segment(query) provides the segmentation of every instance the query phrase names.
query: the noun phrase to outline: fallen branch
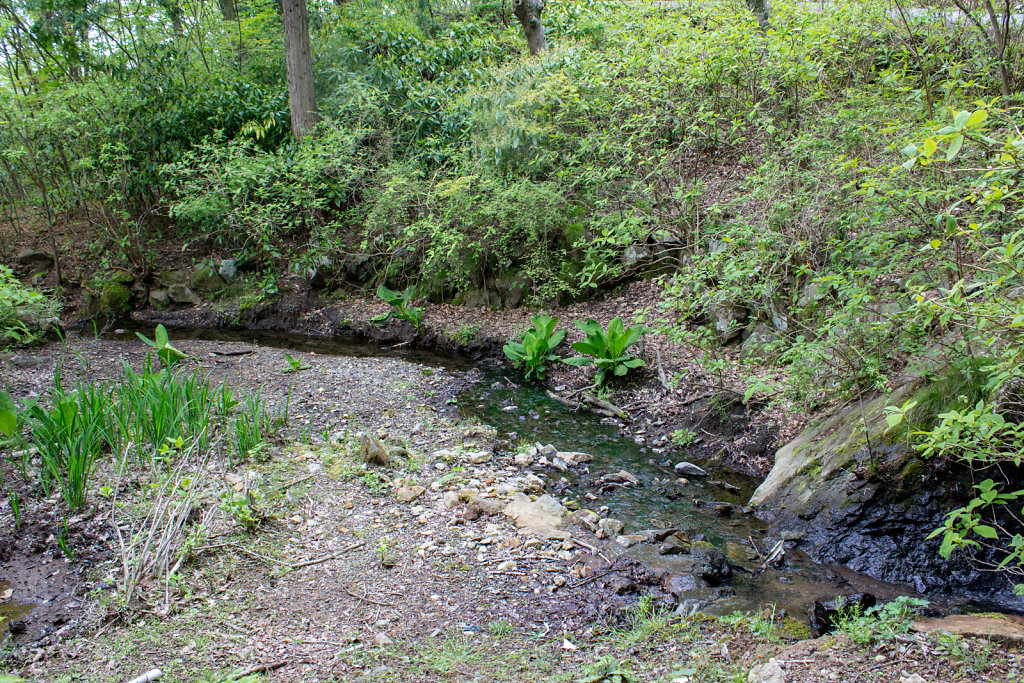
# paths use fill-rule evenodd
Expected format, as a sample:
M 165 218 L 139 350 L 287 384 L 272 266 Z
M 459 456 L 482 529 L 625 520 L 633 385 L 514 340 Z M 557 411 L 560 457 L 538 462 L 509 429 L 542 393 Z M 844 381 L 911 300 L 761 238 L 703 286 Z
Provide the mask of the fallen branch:
M 591 406 L 596 412 L 605 411 L 609 417 L 617 417 L 628 422 L 629 417 L 624 411 L 611 403 L 590 394 L 584 394 L 582 398 L 584 402 Z
M 361 601 L 381 606 L 396 608 L 397 606 L 392 603 L 383 602 L 374 600 L 367 597 L 358 595 L 343 584 L 342 585 L 343 590 L 349 595 Z
M 360 541 L 345 548 L 335 553 L 318 558 L 302 562 L 289 565 L 289 570 L 295 570 L 323 563 L 335 559 L 339 559 L 342 554 L 352 551 L 365 546 L 365 541 Z
M 266 673 L 283 667 L 287 665 L 288 661 L 279 661 L 279 662 L 260 664 L 252 666 L 242 671 L 236 673 L 229 676 L 227 680 L 232 681 L 238 680 L 247 676 L 259 673 Z
M 293 480 L 279 487 L 279 490 L 284 491 L 298 484 L 311 479 L 316 476 L 316 472 Z

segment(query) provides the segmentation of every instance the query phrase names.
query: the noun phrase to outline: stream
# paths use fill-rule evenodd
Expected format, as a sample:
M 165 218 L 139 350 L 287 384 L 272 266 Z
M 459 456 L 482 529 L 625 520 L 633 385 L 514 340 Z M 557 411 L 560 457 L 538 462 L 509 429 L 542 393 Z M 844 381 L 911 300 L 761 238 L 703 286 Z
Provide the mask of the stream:
M 288 333 L 169 327 L 172 339 L 195 339 L 252 343 L 292 351 L 351 357 L 391 357 L 431 367 L 470 372 L 474 383 L 457 398 L 461 414 L 495 427 L 500 437 L 524 447 L 532 443 L 551 444 L 561 451 L 580 451 L 593 455 L 593 461 L 564 472 L 548 467 L 531 466 L 547 482 L 549 493 L 624 522 L 626 534 L 643 530 L 677 528 L 687 539 L 708 541 L 723 552 L 734 569 L 732 578 L 719 588 L 698 588 L 683 597 L 707 613 L 721 615 L 740 610 L 759 610 L 770 604 L 803 621 L 812 602 L 861 591 L 873 594 L 881 602 L 903 595 L 916 595 L 911 589 L 882 582 L 840 566 L 817 564 L 798 549 L 788 549 L 781 567 L 765 569 L 751 547 L 751 540 L 765 554 L 779 539 L 768 538 L 765 524 L 742 511 L 758 482 L 747 476 L 708 468 L 708 477 L 692 477 L 688 483 L 677 484 L 673 464 L 687 459 L 685 449 L 662 453 L 620 433 L 618 424 L 583 411 L 576 412 L 549 398 L 541 388 L 520 383 L 518 374 L 489 364 L 479 365 L 459 355 L 397 347 L 381 347 L 356 337 L 317 338 Z M 645 563 L 672 571 L 682 571 L 683 556 L 659 555 L 656 545 L 643 543 L 623 551 Z M 602 475 L 626 470 L 639 480 L 639 485 L 599 492 L 597 481 Z M 122 320 L 108 337 L 122 340 L 135 339 L 135 329 L 151 335 L 153 327 Z M 973 612 L 970 602 L 927 596 L 933 607 L 942 612 Z M 622 550 L 610 542 L 605 554 Z

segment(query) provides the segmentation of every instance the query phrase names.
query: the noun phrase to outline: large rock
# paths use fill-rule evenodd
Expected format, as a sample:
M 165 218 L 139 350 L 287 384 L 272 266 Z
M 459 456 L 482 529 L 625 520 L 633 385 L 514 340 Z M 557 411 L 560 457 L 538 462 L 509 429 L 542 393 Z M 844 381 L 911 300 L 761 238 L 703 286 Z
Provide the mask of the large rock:
M 48 252 L 30 249 L 23 249 L 15 256 L 18 263 L 29 268 L 30 272 L 46 272 L 54 267 L 54 256 Z
M 307 279 L 311 287 L 315 289 L 324 289 L 333 282 L 336 276 L 336 268 L 332 260 L 326 256 L 322 256 L 315 260 L 313 264 L 307 267 L 306 272 Z
M 769 662 L 750 669 L 747 679 L 748 683 L 786 683 L 786 675 L 780 664 L 776 662 Z
M 725 555 L 719 550 L 707 542 L 693 542 L 690 553 L 693 560 L 693 572 L 712 586 L 717 586 L 732 578 L 732 569 Z
M 148 299 L 150 306 L 158 310 L 164 310 L 170 307 L 172 302 L 167 291 L 162 289 L 151 289 L 149 292 Z
M 745 307 L 735 303 L 721 295 L 716 295 L 710 300 L 711 312 L 710 317 L 712 321 L 716 337 L 719 343 L 724 345 L 741 335 L 748 317 L 748 311 Z
M 956 591 L 961 598 L 968 595 L 1024 609 L 1024 598 L 1017 597 L 992 574 L 979 571 L 960 555 L 945 561 L 939 554 L 940 538 L 926 540 L 931 532 L 942 525 L 947 512 L 967 503 L 962 496 L 971 490 L 969 471 L 955 466 L 941 470 L 921 460 L 906 445 L 906 425 L 890 429 L 885 420 L 885 406 L 899 406 L 912 399 L 923 383 L 908 376 L 891 394 L 855 402 L 809 428 L 776 452 L 774 466 L 750 499 L 757 516 L 769 523 L 769 534 L 775 537 L 796 539 L 798 546 L 818 562 L 843 565 L 878 579 L 912 587 L 920 593 Z
M 516 493 L 504 509 L 504 514 L 513 520 L 521 532 L 545 538 L 567 539 L 571 535 L 562 529 L 568 510 L 553 496 L 546 494 L 533 501 L 523 493 Z
M 182 305 L 195 306 L 201 303 L 202 299 L 186 285 L 182 284 L 171 284 L 167 290 L 168 297 L 173 303 Z
M 130 311 L 132 295 L 130 290 L 124 284 L 111 280 L 106 281 L 94 280 L 89 286 L 84 298 L 86 312 L 88 316 L 107 315 L 122 315 Z
M 188 277 L 188 275 L 184 269 L 169 269 L 160 272 L 157 276 L 157 281 L 166 286 L 177 284 L 186 284 Z
M 216 293 L 223 289 L 226 283 L 214 266 L 208 264 L 200 267 L 190 276 L 188 284 L 190 288 L 195 292 L 201 295 L 211 295 Z
M 375 274 L 372 257 L 368 254 L 362 253 L 353 253 L 345 256 L 341 266 L 346 280 L 356 284 L 363 284 L 372 280 Z
M 779 339 L 779 335 L 770 327 L 764 323 L 759 323 L 745 333 L 745 338 L 741 346 L 740 356 L 741 360 L 768 360 L 771 354 L 769 347 L 771 344 Z
M 621 264 L 628 269 L 638 266 L 651 260 L 652 256 L 652 250 L 645 245 L 641 244 L 633 244 L 626 248 L 626 249 L 620 257 Z
M 390 455 L 386 449 L 374 435 L 364 432 L 358 432 L 356 435 L 360 442 L 360 458 L 367 464 L 383 466 L 389 466 L 391 463 Z
M 469 502 L 463 516 L 469 520 L 474 520 L 483 517 L 488 517 L 496 515 L 502 512 L 508 503 L 500 499 L 483 497 L 479 495 L 474 495 Z
M 238 270 L 238 263 L 236 259 L 225 259 L 220 262 L 218 269 L 218 274 L 226 282 L 231 282 L 237 276 Z
M 940 618 L 930 618 L 918 620 L 914 625 L 915 630 L 926 633 L 934 631 L 946 631 L 966 637 L 987 639 L 1014 645 L 1024 644 L 1024 617 L 990 613 L 988 614 L 953 615 Z
M 674 467 L 674 471 L 678 474 L 683 476 L 700 477 L 707 476 L 707 471 L 692 463 L 684 461 L 677 463 Z

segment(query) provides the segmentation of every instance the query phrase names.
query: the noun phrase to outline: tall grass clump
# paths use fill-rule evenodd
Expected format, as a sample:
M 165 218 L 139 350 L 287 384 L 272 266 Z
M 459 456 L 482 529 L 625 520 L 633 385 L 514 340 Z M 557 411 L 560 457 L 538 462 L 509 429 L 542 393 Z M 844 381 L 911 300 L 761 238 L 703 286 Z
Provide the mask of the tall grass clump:
M 124 469 L 130 462 L 141 468 L 155 468 L 171 454 L 191 449 L 207 456 L 223 441 L 232 444 L 228 447 L 242 459 L 256 452 L 271 435 L 288 421 L 288 401 L 277 411 L 269 411 L 261 389 L 238 398 L 228 385 L 214 385 L 201 367 L 188 371 L 174 366 L 158 367 L 149 355 L 139 372 L 125 364 L 123 374 L 114 381 L 78 382 L 66 389 L 60 365 L 55 372 L 53 385 L 46 397 L 16 414 L 16 424 L 26 426 L 30 443 L 40 452 L 39 485 L 45 496 L 58 489 L 70 510 L 75 511 L 86 503 L 91 475 L 98 458 L 113 452 Z
M 148 359 L 140 373 L 125 365 L 124 374 L 114 388 L 117 399 L 115 409 L 111 415 L 114 428 L 112 447 L 119 451 L 134 445 L 140 463 L 170 440 L 182 439 L 189 442 L 198 441 L 200 449 L 205 450 L 209 447 L 210 439 L 207 428 L 218 412 L 216 405 L 222 391 L 212 387 L 209 379 L 199 368 L 189 372 L 167 368 L 156 369 Z
M 36 403 L 29 406 L 26 415 L 33 443 L 40 455 L 39 482 L 45 495 L 49 495 L 55 487 L 59 489 L 64 500 L 72 512 L 82 506 L 86 499 L 89 481 L 96 458 L 108 448 L 106 418 L 111 404 L 111 392 L 105 383 L 90 385 L 77 382 L 72 391 L 64 390 L 59 366 L 54 375 L 54 386 L 49 393 L 49 408 Z

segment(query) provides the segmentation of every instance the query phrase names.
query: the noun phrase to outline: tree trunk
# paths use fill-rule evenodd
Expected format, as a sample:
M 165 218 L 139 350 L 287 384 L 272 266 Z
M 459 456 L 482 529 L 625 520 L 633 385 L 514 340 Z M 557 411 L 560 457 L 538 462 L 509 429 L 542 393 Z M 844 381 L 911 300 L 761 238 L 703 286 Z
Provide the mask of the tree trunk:
M 535 56 L 547 49 L 547 38 L 541 20 L 541 15 L 545 6 L 544 0 L 513 0 L 513 12 L 523 26 L 525 35 L 530 53 Z
M 747 6 L 754 15 L 760 27 L 765 28 L 768 24 L 768 0 L 747 0 Z
M 298 140 L 311 134 L 317 122 L 317 116 L 308 25 L 306 0 L 281 0 L 282 14 L 285 36 L 286 64 L 292 132 Z
M 224 20 L 230 22 L 235 21 L 237 16 L 236 9 L 235 0 L 219 0 L 219 4 Z
M 1011 77 L 1006 62 L 1006 36 L 990 0 L 985 0 L 984 4 L 989 18 L 992 36 L 994 42 L 993 51 L 999 76 L 1002 96 L 1008 97 L 1012 94 Z M 1009 23 L 1013 19 L 1006 15 L 1005 20 Z M 1006 12 L 1009 14 L 1009 7 Z

